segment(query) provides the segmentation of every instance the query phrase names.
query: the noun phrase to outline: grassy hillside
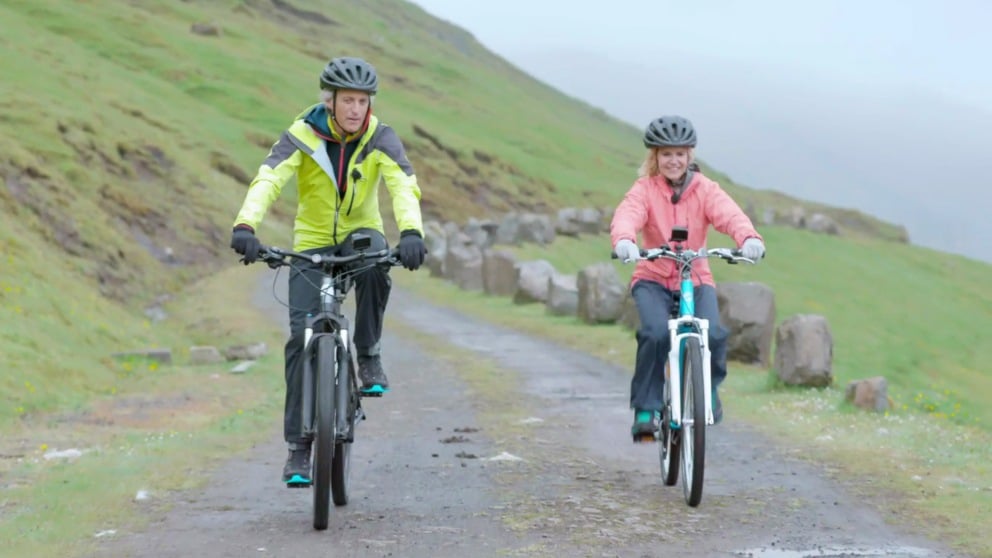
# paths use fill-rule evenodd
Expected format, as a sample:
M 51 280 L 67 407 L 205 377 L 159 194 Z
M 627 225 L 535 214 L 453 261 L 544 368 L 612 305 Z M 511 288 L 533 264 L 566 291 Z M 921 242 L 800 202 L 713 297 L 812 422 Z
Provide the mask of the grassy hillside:
M 399 131 L 419 172 L 427 214 L 441 216 L 481 215 L 516 207 L 548 210 L 560 205 L 611 205 L 628 185 L 640 157 L 639 132 L 530 78 L 482 48 L 469 34 L 400 1 L 347 2 L 266 0 L 115 3 L 14 0 L 0 6 L 4 32 L 0 37 L 0 196 L 0 248 L 5 266 L 0 282 L 0 366 L 14 372 L 3 377 L 5 416 L 57 405 L 55 383 L 78 377 L 80 387 L 98 392 L 109 385 L 105 355 L 112 349 L 172 342 L 171 333 L 150 329 L 137 309 L 234 259 L 227 247 L 229 228 L 255 168 L 291 117 L 316 100 L 316 77 L 330 56 L 358 54 L 374 62 L 384 78 L 375 110 Z M 294 188 L 288 187 L 260 233 L 271 242 L 288 243 L 288 219 L 294 208 Z M 216 35 L 191 33 L 193 24 L 217 24 Z M 49 348 L 44 333 L 59 331 L 62 342 Z M 743 196 L 741 187 L 727 183 L 728 188 Z M 30 380 L 34 389 L 15 389 Z

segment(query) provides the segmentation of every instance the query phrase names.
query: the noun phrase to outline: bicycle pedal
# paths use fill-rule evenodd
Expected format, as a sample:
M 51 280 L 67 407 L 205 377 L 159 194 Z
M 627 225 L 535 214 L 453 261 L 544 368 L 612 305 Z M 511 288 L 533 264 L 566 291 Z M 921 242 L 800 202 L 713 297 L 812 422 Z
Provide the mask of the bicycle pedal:
M 654 443 L 657 441 L 654 435 L 647 433 L 641 433 L 633 436 L 633 443 Z
M 368 388 L 364 388 L 359 390 L 360 394 L 364 397 L 382 397 L 382 395 L 389 391 L 389 388 L 384 388 L 380 385 L 376 384 Z
M 290 480 L 286 481 L 287 488 L 308 488 L 312 485 L 312 481 L 304 478 L 299 475 L 294 475 Z

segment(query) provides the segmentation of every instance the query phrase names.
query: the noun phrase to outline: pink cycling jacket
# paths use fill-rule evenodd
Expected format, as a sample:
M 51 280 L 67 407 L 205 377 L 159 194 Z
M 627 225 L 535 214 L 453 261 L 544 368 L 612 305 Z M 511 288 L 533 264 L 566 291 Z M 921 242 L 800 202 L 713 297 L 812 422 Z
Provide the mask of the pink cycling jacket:
M 673 226 L 687 226 L 689 231 L 686 247 L 696 250 L 706 246 L 706 238 L 710 224 L 718 231 L 731 237 L 739 248 L 747 238 L 754 237 L 763 240 L 743 210 L 717 183 L 696 172 L 676 203 L 672 202 L 673 191 L 663 176 L 643 177 L 635 182 L 617 208 L 611 223 L 611 235 L 612 247 L 621 239 L 633 240 L 642 249 L 657 248 L 669 242 Z M 675 262 L 667 259 L 658 259 L 653 261 L 638 260 L 631 281 L 631 286 L 643 279 L 656 282 L 671 290 L 679 290 L 679 275 Z M 716 286 L 707 259 L 698 259 L 693 264 L 693 281 L 695 285 L 705 284 Z M 637 233 L 642 235 L 642 242 L 638 244 Z

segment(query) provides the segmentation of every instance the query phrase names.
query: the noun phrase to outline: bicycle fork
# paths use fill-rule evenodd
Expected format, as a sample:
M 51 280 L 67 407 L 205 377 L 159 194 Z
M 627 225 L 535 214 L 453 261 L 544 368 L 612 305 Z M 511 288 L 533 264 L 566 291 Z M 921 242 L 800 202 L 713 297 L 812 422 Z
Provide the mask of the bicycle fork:
M 708 343 L 709 320 L 692 316 L 684 316 L 668 320 L 670 335 L 669 368 L 670 377 L 665 380 L 669 383 L 670 403 L 672 410 L 669 427 L 673 429 L 680 429 L 683 423 L 682 396 L 682 383 L 684 371 L 681 362 L 685 353 L 684 346 L 685 340 L 691 337 L 698 338 L 700 343 L 704 392 L 704 406 L 707 425 L 712 425 L 714 421 L 712 412 L 711 355 Z M 689 328 L 694 324 L 698 327 L 699 333 L 692 332 Z M 690 416 L 686 421 L 692 421 Z
M 312 364 L 313 356 L 311 344 L 315 338 L 321 335 L 333 335 L 335 339 L 336 353 L 334 370 L 325 371 L 333 375 L 332 385 L 335 392 L 335 438 L 345 437 L 350 442 L 353 436 L 348 427 L 351 423 L 348 416 L 350 391 L 348 387 L 351 372 L 350 353 L 347 349 L 349 341 L 349 331 L 345 328 L 340 328 L 335 332 L 315 335 L 312 326 L 304 329 L 304 361 L 302 382 L 303 394 L 302 417 L 303 432 L 306 437 L 312 437 L 314 430 L 314 415 L 315 387 L 315 372 Z M 356 419 L 362 418 L 360 409 L 356 409 Z

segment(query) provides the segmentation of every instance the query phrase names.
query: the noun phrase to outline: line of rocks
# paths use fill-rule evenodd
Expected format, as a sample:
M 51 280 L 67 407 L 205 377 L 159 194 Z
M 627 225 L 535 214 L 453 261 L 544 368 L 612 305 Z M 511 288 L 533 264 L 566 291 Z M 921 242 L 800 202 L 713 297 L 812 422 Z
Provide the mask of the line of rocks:
M 195 366 L 219 364 L 225 362 L 234 362 L 238 363 L 231 369 L 231 373 L 243 373 L 256 361 L 269 353 L 265 342 L 255 343 L 229 346 L 222 351 L 214 346 L 191 346 L 188 350 L 188 364 Z M 173 350 L 166 348 L 154 348 L 125 352 L 119 352 L 111 355 L 115 360 L 126 361 L 140 360 L 166 365 L 174 363 Z
M 544 304 L 547 315 L 573 316 L 587 324 L 616 323 L 633 330 L 639 328 L 638 314 L 628 289 L 613 263 L 605 261 L 586 266 L 576 274 L 562 274 L 546 259 L 519 261 L 512 251 L 499 245 L 549 244 L 564 230 L 570 236 L 591 235 L 601 239 L 608 231 L 611 214 L 606 210 L 569 208 L 559 211 L 556 221 L 544 214 L 508 213 L 499 220 L 469 219 L 463 227 L 455 222 L 425 221 L 426 240 L 428 247 L 427 266 L 432 276 L 452 282 L 462 289 L 511 298 L 515 304 Z M 832 385 L 833 338 L 826 317 L 813 314 L 799 314 L 788 317 L 776 327 L 775 297 L 771 288 L 759 282 L 724 282 L 717 285 L 722 324 L 730 330 L 728 358 L 734 361 L 766 367 L 773 366 L 782 384 L 794 386 L 823 387 Z M 884 377 L 851 382 L 847 392 L 849 400 L 860 407 L 882 411 L 890 407 Z

